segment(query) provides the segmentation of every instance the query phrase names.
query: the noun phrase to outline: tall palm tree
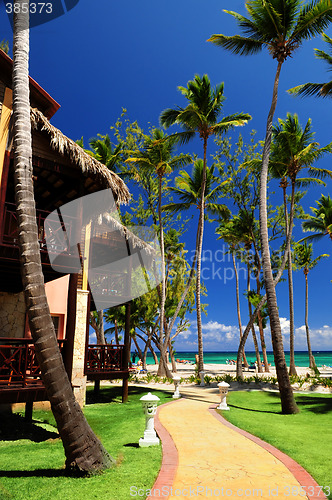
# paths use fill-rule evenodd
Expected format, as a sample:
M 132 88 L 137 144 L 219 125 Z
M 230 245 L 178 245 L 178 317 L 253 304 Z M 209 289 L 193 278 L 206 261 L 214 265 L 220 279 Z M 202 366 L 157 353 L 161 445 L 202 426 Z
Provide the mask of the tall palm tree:
M 239 336 L 241 342 L 243 331 L 242 326 L 240 305 L 239 286 L 239 281 L 237 268 L 236 261 L 236 253 L 239 247 L 241 240 L 241 236 L 237 232 L 234 227 L 234 221 L 230 220 L 222 220 L 219 224 L 215 232 L 219 235 L 217 239 L 222 239 L 228 244 L 230 252 L 232 256 L 233 266 L 235 275 L 236 293 L 237 312 L 239 328 Z M 244 366 L 247 368 L 249 367 L 244 350 L 242 356 Z
M 286 234 L 286 241 L 289 231 L 293 230 L 289 226 L 286 190 L 288 186 L 288 179 L 290 180 L 291 188 L 291 206 L 294 207 L 295 186 L 306 186 L 313 183 L 325 184 L 320 179 L 332 176 L 331 170 L 315 167 L 312 165 L 326 153 L 331 151 L 332 147 L 332 143 L 323 148 L 319 148 L 319 144 L 312 141 L 314 134 L 312 130 L 310 118 L 303 129 L 296 114 L 287 113 L 286 119 L 278 119 L 278 124 L 274 125 L 269 168 L 273 177 L 281 179 L 280 186 L 283 190 L 284 210 Z M 290 326 L 290 375 L 296 375 L 294 351 L 294 312 L 293 289 L 292 266 L 292 255 L 289 241 L 289 246 L 286 250 L 288 253 L 288 274 L 289 296 Z M 308 177 L 299 179 L 298 175 L 303 169 L 307 169 Z
M 304 6 L 302 0 L 248 0 L 245 5 L 248 14 L 248 18 L 233 11 L 225 11 L 236 18 L 239 26 L 245 36 L 227 36 L 220 34 L 211 35 L 209 41 L 236 54 L 243 55 L 251 55 L 259 52 L 266 47 L 277 62 L 277 67 L 273 89 L 272 101 L 266 124 L 266 133 L 262 158 L 262 166 L 260 178 L 260 226 L 263 268 L 268 304 L 273 348 L 283 413 L 294 413 L 298 412 L 289 379 L 284 353 L 281 329 L 269 250 L 267 216 L 267 190 L 268 168 L 272 135 L 272 124 L 277 102 L 279 79 L 282 66 L 286 59 L 291 56 L 303 41 L 311 38 L 323 32 L 332 20 L 332 0 L 316 0 Z
M 163 111 L 160 117 L 161 124 L 168 128 L 174 124 L 180 125 L 184 131 L 176 134 L 180 143 L 184 144 L 194 138 L 197 133 L 203 142 L 203 163 L 200 209 L 199 229 L 196 249 L 197 255 L 196 305 L 198 337 L 202 339 L 201 305 L 200 298 L 200 286 L 202 243 L 203 244 L 205 192 L 207 165 L 207 146 L 209 137 L 213 136 L 220 135 L 235 126 L 242 126 L 252 117 L 245 113 L 240 113 L 227 116 L 218 121 L 222 109 L 224 98 L 223 94 L 224 90 L 224 83 L 218 85 L 212 90 L 210 80 L 206 74 L 202 78 L 197 74 L 193 81 L 189 81 L 186 87 L 179 87 L 179 89 L 188 101 L 186 108 L 179 107 L 175 109 L 167 109 Z M 198 368 L 201 372 L 204 368 L 203 355 L 203 351 L 199 352 L 199 361 Z
M 224 205 L 216 203 L 223 189 L 223 183 L 220 183 L 218 178 L 214 176 L 214 164 L 210 168 L 206 165 L 204 169 L 204 162 L 201 158 L 194 162 L 192 174 L 190 175 L 185 171 L 180 171 L 180 175 L 175 179 L 176 187 L 170 187 L 169 190 L 178 197 L 180 201 L 170 203 L 164 206 L 163 209 L 174 213 L 179 213 L 192 207 L 196 207 L 199 211 L 199 218 L 196 237 L 196 244 L 195 259 L 200 261 L 201 251 L 201 244 L 204 216 L 208 213 L 222 217 L 229 217 L 229 209 Z M 203 359 L 203 348 L 202 327 L 198 332 L 198 340 L 199 362 L 198 368 L 200 372 L 204 368 Z M 201 289 L 196 282 L 196 308 L 199 308 L 199 313 L 201 313 L 200 297 Z M 200 281 L 200 267 L 197 266 L 197 272 L 196 281 Z M 202 195 L 202 189 L 204 185 L 205 191 Z M 203 207 L 200 201 L 204 200 Z M 205 182 L 202 181 L 205 175 Z
M 305 323 L 307 343 L 308 348 L 309 362 L 309 367 L 315 370 L 317 369 L 315 359 L 312 353 L 310 338 L 310 334 L 308 322 L 308 274 L 310 270 L 314 268 L 321 259 L 330 256 L 327 254 L 323 254 L 312 260 L 313 251 L 312 244 L 307 244 L 307 241 L 302 244 L 297 244 L 295 248 L 295 261 L 296 265 L 299 269 L 303 269 L 304 274 L 305 278 Z
M 332 81 L 324 83 L 308 83 L 300 85 L 288 90 L 289 93 L 294 95 L 303 97 L 307 96 L 326 97 L 332 97 Z M 332 38 L 323 33 L 323 40 L 327 43 L 330 54 L 324 51 L 319 49 L 315 49 L 315 56 L 320 59 L 326 62 L 330 66 L 329 71 L 331 71 L 332 67 Z
M 162 348 L 160 352 L 160 362 L 158 370 L 158 375 L 172 377 L 168 368 L 166 358 L 167 344 L 163 343 L 164 333 L 165 310 L 166 292 L 165 265 L 164 231 L 163 227 L 162 206 L 163 179 L 167 175 L 171 174 L 174 170 L 187 165 L 192 160 L 190 156 L 182 154 L 174 155 L 174 151 L 177 140 L 175 136 L 168 136 L 160 129 L 156 128 L 151 131 L 151 136 L 146 138 L 142 151 L 135 152 L 125 162 L 136 164 L 140 168 L 142 176 L 149 176 L 156 174 L 158 178 L 158 215 L 161 255 L 161 283 L 160 306 L 160 344 Z
M 304 232 L 311 231 L 311 232 L 315 230 L 316 234 L 310 235 L 299 241 L 317 241 L 327 234 L 332 241 L 332 200 L 329 195 L 327 196 L 322 195 L 320 199 L 316 202 L 319 208 L 311 208 L 314 215 L 307 218 L 302 224 L 302 228 Z
M 29 14 L 22 8 L 25 0 L 19 0 L 20 7 L 14 15 L 13 72 L 14 169 L 16 209 L 18 224 L 19 243 L 22 278 L 29 324 L 42 377 L 63 444 L 65 452 L 67 468 L 74 469 L 87 473 L 103 469 L 111 465 L 112 460 L 88 424 L 74 396 L 58 347 L 56 336 L 47 301 L 40 258 L 40 253 L 33 187 L 31 133 L 28 66 L 29 60 Z

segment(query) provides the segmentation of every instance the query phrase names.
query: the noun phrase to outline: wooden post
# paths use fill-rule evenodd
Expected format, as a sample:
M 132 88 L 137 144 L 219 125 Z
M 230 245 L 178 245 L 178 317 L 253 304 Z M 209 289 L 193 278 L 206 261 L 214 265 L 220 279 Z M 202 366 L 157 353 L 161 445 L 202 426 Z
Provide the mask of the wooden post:
M 65 367 L 70 381 L 72 377 L 73 353 L 75 331 L 76 319 L 77 286 L 78 280 L 78 274 L 70 274 L 67 304 L 67 311 L 66 334 L 66 341 L 64 347 L 63 358 Z
M 100 390 L 100 380 L 95 380 L 94 385 L 94 395 L 98 395 Z
M 27 401 L 25 405 L 25 420 L 29 422 L 33 421 L 32 420 L 33 410 L 33 402 L 31 401 Z
M 128 372 L 124 376 L 123 380 L 122 393 L 122 401 L 123 403 L 128 401 L 128 378 L 129 374 L 128 371 L 128 367 L 130 355 L 130 326 L 131 306 L 131 302 L 125 303 L 125 327 L 124 344 L 124 348 L 122 364 L 122 370 L 126 370 Z

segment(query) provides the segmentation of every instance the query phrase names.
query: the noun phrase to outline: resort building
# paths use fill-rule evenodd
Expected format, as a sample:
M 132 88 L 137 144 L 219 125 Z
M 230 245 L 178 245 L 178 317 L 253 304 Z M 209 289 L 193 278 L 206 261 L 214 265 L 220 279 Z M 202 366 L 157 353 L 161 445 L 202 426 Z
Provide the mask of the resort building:
M 131 243 L 132 247 L 142 246 L 139 240 L 116 221 L 117 227 L 110 239 L 101 233 L 92 235 L 83 246 L 80 256 L 82 267 L 78 273 L 57 272 L 50 262 L 50 256 L 57 248 L 55 234 L 55 244 L 47 247 L 43 222 L 49 214 L 70 202 L 105 189 L 111 189 L 117 204 L 128 203 L 130 196 L 126 185 L 119 177 L 89 155 L 83 149 L 48 122 L 59 108 L 59 104 L 30 77 L 31 124 L 32 128 L 33 174 L 41 259 L 48 301 L 64 363 L 75 394 L 80 404 L 84 404 L 87 378 L 92 380 L 123 378 L 123 399 L 126 399 L 129 349 L 129 325 L 126 329 L 124 345 L 89 346 L 89 312 L 96 307 L 89 290 L 88 271 L 89 258 L 93 255 L 92 246 L 98 246 L 107 256 L 111 251 L 114 260 L 124 240 Z M 20 402 L 32 403 L 46 398 L 45 390 L 39 376 L 39 369 L 35 356 L 27 319 L 20 269 L 14 190 L 13 165 L 12 80 L 12 59 L 0 49 L 0 404 Z M 111 293 L 117 293 L 117 303 L 128 303 L 129 293 L 111 283 L 112 279 L 124 282 L 124 276 L 110 276 L 100 292 L 105 299 L 105 307 L 109 307 L 112 300 Z

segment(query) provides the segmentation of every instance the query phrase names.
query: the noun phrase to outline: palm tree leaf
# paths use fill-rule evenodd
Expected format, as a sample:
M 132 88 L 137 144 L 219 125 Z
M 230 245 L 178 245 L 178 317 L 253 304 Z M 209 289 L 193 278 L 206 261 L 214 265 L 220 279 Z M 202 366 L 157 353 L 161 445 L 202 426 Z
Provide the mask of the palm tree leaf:
M 178 116 L 182 111 L 182 109 L 180 108 L 174 109 L 168 108 L 161 113 L 160 117 L 160 121 L 161 125 L 167 128 L 176 123 Z
M 305 39 L 309 39 L 320 34 L 328 27 L 332 20 L 332 7 L 331 0 L 322 0 L 318 1 L 312 1 L 304 6 L 299 16 L 291 37 L 291 39 L 300 42 Z
M 162 211 L 166 211 L 174 213 L 178 213 L 184 211 L 182 210 L 187 210 L 193 205 L 190 203 L 170 203 L 163 206 L 162 207 Z
M 290 94 L 297 96 L 305 97 L 309 96 L 324 97 L 332 97 L 332 88 L 326 92 L 326 84 L 322 83 L 307 83 L 292 88 L 287 91 Z
M 323 181 L 319 179 L 313 178 L 297 178 L 295 184 L 297 187 L 301 187 L 301 188 L 309 186 L 313 184 L 326 186 L 326 183 Z
M 213 215 L 217 215 L 227 219 L 231 216 L 231 212 L 227 206 L 223 204 L 211 203 L 206 203 L 205 207 L 208 212 Z
M 220 47 L 222 47 L 236 54 L 241 55 L 246 55 L 255 54 L 261 51 L 264 45 L 264 42 L 258 41 L 251 38 L 243 37 L 239 35 L 229 36 L 224 35 L 220 34 L 213 34 L 207 41 L 211 42 Z

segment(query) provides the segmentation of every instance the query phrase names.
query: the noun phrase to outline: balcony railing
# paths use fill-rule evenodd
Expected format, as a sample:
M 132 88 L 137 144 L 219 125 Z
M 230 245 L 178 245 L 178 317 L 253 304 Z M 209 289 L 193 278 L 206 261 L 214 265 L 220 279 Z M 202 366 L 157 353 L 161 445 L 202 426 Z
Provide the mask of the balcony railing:
M 124 367 L 124 345 L 112 345 L 108 344 L 106 345 L 89 345 L 87 350 L 86 363 L 86 375 L 92 375 L 105 374 L 108 372 L 114 372 L 124 370 L 129 368 Z
M 35 386 L 42 387 L 40 375 L 40 369 L 36 358 L 35 347 L 31 339 L 19 338 L 0 338 L 0 389 L 20 388 L 27 388 Z M 108 345 L 89 345 L 87 350 L 86 365 L 85 371 L 86 375 L 105 377 L 115 372 L 125 371 L 129 368 L 124 366 L 124 345 Z M 60 351 L 62 351 L 66 341 L 64 340 L 58 340 Z
M 35 347 L 31 339 L 19 338 L 0 338 L 0 388 L 21 387 L 26 387 L 41 384 L 40 375 L 40 369 L 36 358 Z M 66 340 L 58 340 L 60 351 L 63 347 Z
M 46 245 L 45 233 L 44 229 L 45 219 L 49 216 L 50 212 L 37 209 L 36 214 L 38 229 L 38 237 L 41 251 L 46 253 L 47 249 L 51 253 L 60 253 L 66 249 L 63 245 L 64 235 L 63 237 L 64 228 L 58 224 L 55 230 L 55 223 L 52 227 L 52 240 L 48 247 Z M 0 235 L 0 244 L 4 246 L 18 246 L 18 225 L 15 204 L 5 202 L 4 209 Z M 70 241 L 72 231 L 74 226 L 74 222 L 77 222 L 77 219 L 70 217 L 66 217 L 64 221 L 67 237 Z M 55 215 L 55 219 L 57 222 L 57 215 Z

